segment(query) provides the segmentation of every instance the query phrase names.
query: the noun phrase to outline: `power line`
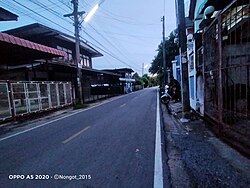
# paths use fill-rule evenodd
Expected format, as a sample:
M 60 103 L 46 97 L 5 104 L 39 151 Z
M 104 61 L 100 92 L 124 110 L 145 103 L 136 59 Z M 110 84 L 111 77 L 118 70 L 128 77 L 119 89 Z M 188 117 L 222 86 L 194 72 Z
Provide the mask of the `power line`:
M 25 11 L 22 7 L 18 7 L 14 4 L 10 2 L 7 3 L 9 4 L 3 3 L 5 2 L 0 2 L 0 3 L 4 4 L 4 7 L 7 7 L 11 9 L 9 10 L 15 10 L 13 11 L 19 13 L 17 14 L 22 14 L 26 16 L 31 18 L 31 19 L 35 20 L 44 24 L 45 22 L 42 21 L 38 19 L 33 16 L 32 18 L 31 14 L 33 13 L 27 14 L 29 13 L 24 13 Z M 23 11 L 20 11 L 21 8 Z
M 136 22 L 132 22 L 119 19 L 115 17 L 107 16 L 102 16 L 102 18 L 110 19 L 116 21 L 121 22 L 119 23 L 127 24 L 129 25 L 142 27 L 143 26 L 155 26 L 159 24 L 157 23 L 138 23 L 138 22 L 134 20 Z
M 72 7 L 68 4 L 66 3 L 62 0 L 57 0 L 66 6 L 71 10 L 72 10 Z
M 109 44 L 117 50 L 122 56 L 127 58 L 121 50 L 115 45 L 111 42 L 103 35 L 91 25 L 89 24 L 90 27 L 97 33 Z M 130 59 L 129 61 L 131 61 Z
M 105 15 L 107 16 L 103 16 L 102 14 L 102 18 L 113 19 L 111 20 L 117 21 L 121 23 L 127 24 L 135 26 L 154 26 L 159 24 L 153 23 L 139 23 L 137 20 L 126 17 L 123 17 L 112 13 L 106 9 L 101 6 L 100 5 L 106 1 L 104 0 L 102 0 L 99 4 L 100 8 L 100 12 Z M 85 1 L 86 4 L 91 7 L 90 3 L 89 3 Z
M 30 0 L 29 1 L 38 6 L 45 10 L 46 10 L 52 14 L 58 16 L 56 17 L 60 17 L 61 14 L 57 12 L 53 9 L 49 8 L 48 6 L 44 4 L 39 2 L 40 1 Z
M 58 0 L 58 2 L 59 2 L 63 5 L 64 5 L 70 9 L 71 10 L 73 9 L 62 1 Z M 53 4 L 57 7 L 58 7 L 58 5 L 56 4 L 54 4 L 56 3 L 51 0 L 48 0 L 49 2 Z M 61 6 L 59 6 L 61 10 L 62 8 L 62 10 L 67 12 L 68 10 L 64 8 Z
M 127 66 L 131 67 L 129 68 L 135 68 L 133 69 L 140 70 L 136 68 L 131 66 L 131 65 L 128 64 L 124 61 L 120 59 L 114 55 L 104 46 L 89 34 L 86 32 L 84 33 L 97 43 L 105 49 L 103 49 L 101 48 L 96 45 L 95 44 L 88 41 L 88 43 L 89 43 L 96 48 L 97 48 L 102 51 L 109 55 L 113 58 L 126 65 Z
M 92 36 L 85 32 L 89 37 L 97 43 L 104 48 L 105 49 L 103 49 L 96 45 L 88 41 L 87 42 L 89 43 L 100 50 L 104 52 L 113 58 L 126 65 L 127 66 L 128 66 L 137 70 L 140 70 L 138 69 L 134 67 L 133 67 L 124 61 L 115 56 L 113 53 L 108 50 L 107 49 L 106 47 L 96 40 Z M 15 0 L 11 0 L 13 1 L 20 6 L 23 7 L 36 15 L 37 15 L 42 18 L 67 31 L 70 33 L 74 33 L 73 32 L 57 23 L 46 17 L 37 12 L 36 12 L 30 8 Z M 33 19 L 35 18 L 30 16 L 28 17 L 31 17 Z M 82 39 L 86 41 L 86 40 L 81 37 Z
M 27 9 L 35 14 L 36 14 L 48 21 L 60 27 L 60 28 L 64 28 L 62 29 L 69 31 L 67 32 L 73 33 L 73 32 L 66 28 L 55 22 L 44 16 L 37 12 L 36 12 L 30 8 L 20 3 L 15 0 L 11 0 L 13 1 L 17 4 Z
M 58 12 L 50 8 L 44 4 L 36 1 L 34 0 L 30 0 L 31 2 L 44 9 L 48 11 L 52 14 L 64 21 L 68 22 L 68 23 L 72 24 L 72 22 L 71 22 L 66 19 L 65 20 L 63 16 L 62 18 L 62 15 Z
M 124 52 L 128 54 L 130 53 L 126 50 L 126 47 L 125 49 L 121 43 L 120 44 L 121 39 L 114 38 L 116 39 L 115 44 L 117 45 L 112 45 L 113 43 L 110 44 L 113 46 L 114 46 L 115 50 L 116 48 L 118 52 L 119 51 L 123 56 L 123 57 L 127 58 L 130 62 L 144 62 L 144 60 L 142 60 L 139 58 L 138 60 L 134 59 L 133 61 L 127 57 L 130 57 L 125 55 L 124 56 Z M 98 29 L 96 29 L 91 26 L 91 23 L 90 26 L 95 31 L 101 35 L 105 40 L 107 39 L 109 41 L 106 37 L 101 34 L 98 30 L 101 30 L 101 29 L 96 30 Z M 120 47 L 121 48 L 123 48 L 121 53 Z M 131 40 L 129 43 L 131 44 Z M 137 58 L 139 57 L 137 56 L 136 56 Z M 116 46 L 118 45 L 119 47 Z
M 159 37 L 148 36 L 136 35 L 131 34 L 119 33 L 106 31 L 102 30 L 104 32 L 108 34 L 115 35 L 117 35 L 129 37 L 139 39 L 137 38 L 142 38 L 147 39 L 145 38 L 152 39 L 159 39 Z
M 29 15 L 33 14 L 31 13 L 29 13 L 23 9 L 23 11 L 20 11 L 21 6 L 20 8 L 15 5 L 14 4 L 10 2 L 6 3 L 7 2 L 0 1 L 1 5 L 2 3 L 4 7 L 8 7 L 10 10 L 14 10 L 14 12 L 18 13 L 19 16 L 27 16 L 31 17 Z M 40 8 L 36 8 L 38 9 L 34 9 L 34 11 L 39 11 L 42 9 Z

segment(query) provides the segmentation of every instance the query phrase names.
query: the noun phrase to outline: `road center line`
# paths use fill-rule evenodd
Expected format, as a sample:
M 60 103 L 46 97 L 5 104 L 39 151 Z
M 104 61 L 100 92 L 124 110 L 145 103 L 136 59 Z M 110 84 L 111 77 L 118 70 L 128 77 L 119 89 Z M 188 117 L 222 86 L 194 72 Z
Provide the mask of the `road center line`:
M 71 114 L 55 119 L 45 123 L 39 125 L 26 130 L 21 131 L 10 135 L 2 138 L 0 138 L 0 142 L 1 142 L 8 139 L 18 136 L 27 132 L 29 132 L 36 129 L 58 121 L 75 115 L 92 109 L 103 105 L 114 101 L 127 96 L 130 95 L 134 94 L 135 93 L 130 93 L 127 95 L 123 95 L 104 102 L 88 108 L 80 110 Z
M 82 133 L 86 131 L 91 127 L 89 126 L 87 127 L 86 127 L 80 131 L 73 135 L 68 138 L 61 143 L 65 144 L 68 143 L 70 141 L 81 134 Z
M 154 171 L 154 188 L 163 188 L 163 176 L 162 159 L 161 141 L 161 130 L 160 119 L 159 102 L 159 93 L 157 89 L 157 100 L 156 117 L 156 132 L 155 149 L 155 154 Z
M 125 103 L 121 105 L 120 108 L 124 107 L 125 105 L 126 107 L 126 103 Z

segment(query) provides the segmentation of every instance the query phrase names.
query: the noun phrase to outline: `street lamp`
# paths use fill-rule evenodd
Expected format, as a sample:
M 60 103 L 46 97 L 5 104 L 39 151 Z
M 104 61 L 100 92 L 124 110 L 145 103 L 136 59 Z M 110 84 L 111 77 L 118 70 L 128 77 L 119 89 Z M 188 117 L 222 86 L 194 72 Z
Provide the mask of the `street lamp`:
M 99 7 L 99 4 L 96 4 L 86 16 L 84 19 L 84 22 L 88 22 L 92 17 L 95 13 Z

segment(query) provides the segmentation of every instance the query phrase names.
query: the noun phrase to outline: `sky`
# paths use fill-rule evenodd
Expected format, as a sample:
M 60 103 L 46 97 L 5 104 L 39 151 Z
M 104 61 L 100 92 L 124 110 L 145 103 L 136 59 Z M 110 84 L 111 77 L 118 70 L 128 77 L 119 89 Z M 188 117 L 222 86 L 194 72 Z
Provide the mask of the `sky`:
M 162 25 L 161 18 L 165 15 L 165 31 L 167 36 L 176 28 L 175 7 L 175 0 L 160 0 L 126 0 L 122 1 L 114 0 L 79 0 L 79 11 L 84 11 L 87 13 L 98 3 L 100 3 L 100 7 L 88 23 L 82 23 L 81 32 L 80 31 L 81 38 L 85 40 L 92 46 L 105 56 L 93 58 L 93 68 L 100 69 L 131 68 L 140 75 L 143 73 L 148 73 L 148 69 L 157 53 L 158 46 L 162 40 Z M 0 0 L 0 6 L 18 15 L 18 21 L 0 22 L 0 31 L 6 30 L 37 22 L 73 36 L 74 32 L 73 21 L 69 18 L 62 16 L 65 14 L 72 13 L 73 7 L 70 0 L 45 0 L 41 1 L 37 0 Z

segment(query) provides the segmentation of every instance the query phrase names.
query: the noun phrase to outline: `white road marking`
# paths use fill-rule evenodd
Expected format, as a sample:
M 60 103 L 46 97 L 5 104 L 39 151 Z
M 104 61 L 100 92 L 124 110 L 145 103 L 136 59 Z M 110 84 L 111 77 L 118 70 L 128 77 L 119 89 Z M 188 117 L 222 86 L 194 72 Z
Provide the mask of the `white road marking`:
M 120 104 L 120 108 L 124 107 L 125 105 L 126 107 L 126 103 L 125 103 L 121 105 Z
M 159 93 L 157 90 L 157 100 L 156 117 L 156 132 L 155 149 L 155 155 L 154 172 L 154 188 L 163 188 L 163 176 L 162 159 L 161 141 L 161 130 L 160 119 L 159 102 Z
M 80 131 L 79 131 L 65 140 L 61 143 L 65 144 L 67 143 L 82 133 L 86 131 L 91 127 L 89 126 L 87 127 L 86 127 Z
M 119 99 L 123 97 L 125 97 L 128 95 L 124 95 L 120 96 L 110 100 L 104 102 L 88 108 L 81 110 L 79 110 L 79 111 L 62 117 L 48 122 L 42 124 L 20 132 L 7 136 L 3 138 L 0 138 L 0 142 L 17 136 L 25 133 L 36 129 L 52 123 L 69 117 L 85 111 L 95 108 L 108 103 Z

